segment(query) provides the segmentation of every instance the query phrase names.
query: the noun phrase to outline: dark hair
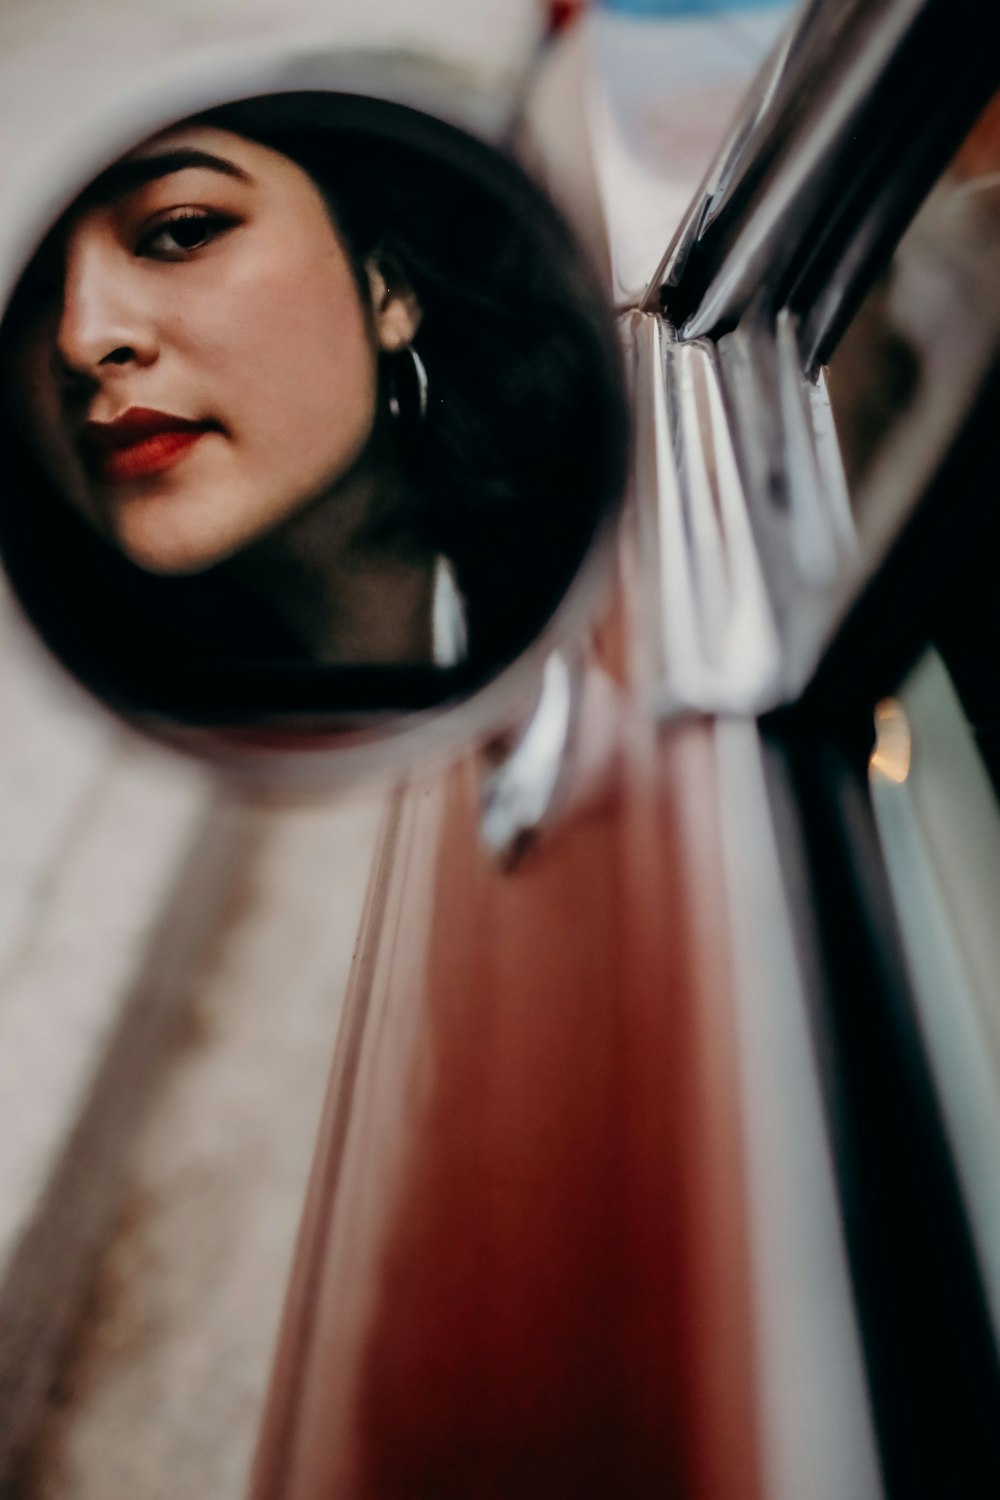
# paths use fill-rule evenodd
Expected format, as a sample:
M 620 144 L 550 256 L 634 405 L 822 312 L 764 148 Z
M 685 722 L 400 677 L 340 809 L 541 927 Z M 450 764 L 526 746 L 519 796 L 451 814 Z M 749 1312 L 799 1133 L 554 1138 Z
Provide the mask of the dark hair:
M 425 544 L 450 558 L 467 605 L 471 650 L 480 675 L 506 663 L 526 645 L 563 596 L 608 506 L 623 486 L 626 425 L 616 338 L 605 300 L 560 217 L 514 162 L 457 130 L 408 108 L 345 94 L 298 93 L 240 101 L 199 115 L 198 119 L 277 149 L 316 181 L 353 263 L 362 297 L 369 297 L 364 265 L 370 258 L 399 271 L 415 292 L 424 315 L 414 342 L 429 375 L 427 417 L 397 423 L 401 458 L 413 497 L 413 524 Z M 185 655 L 184 635 L 202 663 L 214 644 L 220 662 L 269 650 L 280 658 L 288 643 L 276 646 L 271 621 L 249 631 L 225 562 L 194 578 L 151 578 L 102 542 L 61 503 L 56 530 L 103 591 L 97 620 L 82 604 L 88 581 L 62 568 L 61 591 L 37 578 L 26 535 L 45 514 L 45 549 L 54 545 L 47 499 L 14 494 L 1 507 L 0 536 L 16 585 L 50 642 L 93 687 L 96 662 L 133 617 L 146 621 L 146 679 L 155 638 L 164 661 Z M 404 381 L 407 356 L 382 357 L 381 387 Z M 22 456 L 18 482 L 39 491 L 38 468 Z

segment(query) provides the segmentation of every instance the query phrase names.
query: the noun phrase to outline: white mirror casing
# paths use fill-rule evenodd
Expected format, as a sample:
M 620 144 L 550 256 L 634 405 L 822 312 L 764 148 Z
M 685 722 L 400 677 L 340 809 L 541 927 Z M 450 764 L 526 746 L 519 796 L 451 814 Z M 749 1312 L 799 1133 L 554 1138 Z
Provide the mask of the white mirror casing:
M 573 678 L 571 662 L 608 596 L 613 554 L 611 539 L 625 480 L 628 424 L 615 323 L 592 257 L 600 226 L 585 222 L 583 236 L 570 229 L 538 182 L 547 175 L 543 141 L 512 130 L 513 112 L 522 101 L 516 69 L 491 79 L 446 60 L 387 49 L 308 49 L 270 45 L 215 50 L 192 68 L 190 59 L 169 63 L 90 105 L 85 118 L 55 124 L 8 192 L 9 209 L 0 240 L 0 290 L 5 308 L 54 223 L 72 224 L 61 240 L 65 279 L 73 252 L 81 286 L 85 267 L 98 262 L 98 238 L 77 233 L 96 199 L 81 198 L 81 185 L 100 183 L 111 164 L 152 154 L 149 144 L 192 117 L 218 131 L 232 123 L 225 109 L 277 110 L 277 136 L 258 135 L 253 149 L 279 151 L 296 105 L 310 99 L 355 141 L 370 129 L 376 168 L 397 141 L 404 163 L 426 161 L 428 199 L 438 198 L 442 223 L 452 197 L 456 216 L 477 212 L 474 194 L 479 191 L 485 215 L 506 212 L 524 242 L 510 253 L 510 306 L 494 318 L 499 328 L 509 323 L 511 349 L 520 335 L 524 371 L 553 369 L 550 388 L 563 409 L 547 424 L 555 434 L 549 454 L 539 449 L 536 490 L 522 512 L 542 529 L 516 535 L 508 521 L 509 559 L 492 538 L 501 534 L 499 524 L 479 546 L 479 577 L 492 576 L 494 616 L 501 619 L 504 591 L 513 609 L 531 593 L 514 558 L 541 577 L 532 614 L 526 605 L 521 640 L 513 629 L 510 647 L 498 646 L 463 672 L 460 658 L 469 597 L 462 565 L 437 556 L 430 590 L 433 652 L 426 672 L 402 656 L 399 680 L 382 703 L 363 650 L 345 698 L 342 656 L 296 665 L 295 677 L 315 679 L 309 698 L 234 702 L 233 711 L 211 705 L 207 693 L 193 713 L 177 712 L 172 700 L 137 702 L 98 666 L 66 662 L 77 677 L 138 728 L 241 774 L 304 785 L 343 784 L 376 771 L 393 773 L 442 758 L 501 734 L 516 742 L 554 674 L 546 665 L 555 652 L 564 652 L 559 682 Z M 433 351 L 434 309 L 420 306 L 422 287 L 381 239 L 362 264 L 367 287 L 365 314 L 375 335 L 377 400 L 386 408 L 373 422 L 397 420 L 390 434 L 395 451 L 428 414 L 433 424 L 441 398 L 440 359 L 420 356 L 422 344 Z M 26 591 L 10 534 L 0 538 L 16 591 L 46 642 L 65 660 L 58 633 L 38 617 L 48 608 L 38 598 L 58 591 L 36 563 Z M 499 381 L 488 341 L 477 367 L 475 316 L 464 317 L 464 382 L 470 390 L 480 377 L 492 407 Z M 469 232 L 456 253 L 461 269 L 431 267 L 430 284 L 465 274 L 469 288 L 489 283 L 491 244 L 483 243 L 482 264 Z M 536 308 L 554 307 L 568 331 L 549 336 L 549 350 L 539 353 L 517 327 L 517 317 L 547 329 L 545 314 L 515 309 L 523 287 Z M 119 475 L 137 461 L 138 439 L 161 445 L 178 437 L 142 431 L 127 450 L 101 448 L 102 474 Z M 533 393 L 519 367 L 508 382 L 525 410 L 531 409 L 542 433 L 548 397 L 537 374 Z M 498 451 L 516 446 L 520 421 L 509 419 L 507 444 L 501 422 L 491 432 L 484 417 L 484 441 L 474 431 L 461 460 L 491 438 Z M 153 254 L 136 259 L 160 258 L 150 273 L 163 276 L 163 267 L 188 249 L 160 230 Z M 67 291 L 59 333 L 53 335 L 63 390 L 80 375 L 62 353 L 69 298 Z M 140 337 L 124 333 L 123 344 L 101 355 L 101 381 L 109 364 L 127 364 Z M 544 564 L 544 498 L 557 496 L 567 475 L 560 512 L 547 522 L 553 565 Z M 114 386 L 108 400 L 91 407 L 87 427 L 113 426 Z M 103 544 L 111 530 L 110 505 L 94 523 Z M 523 268 L 531 261 L 545 266 L 534 287 L 528 287 Z M 456 673 L 451 685 L 432 676 L 438 668 Z M 512 466 L 506 487 L 513 494 L 520 479 Z M 316 671 L 331 673 L 327 697 Z M 128 393 L 124 398 L 133 415 L 139 403 Z M 50 458 L 46 451 L 42 465 L 51 480 Z M 558 389 L 564 376 L 580 385 Z M 140 508 L 124 502 L 119 510 L 134 513 Z M 592 204 L 584 203 L 581 214 L 592 217 Z M 416 438 L 428 452 L 425 429 Z M 108 445 L 126 441 L 112 432 Z M 538 253 L 526 253 L 533 235 Z M 188 409 L 160 401 L 173 412 Z M 469 191 L 459 194 L 464 175 Z M 578 249 L 584 237 L 592 250 Z M 473 623 L 477 595 L 471 597 Z

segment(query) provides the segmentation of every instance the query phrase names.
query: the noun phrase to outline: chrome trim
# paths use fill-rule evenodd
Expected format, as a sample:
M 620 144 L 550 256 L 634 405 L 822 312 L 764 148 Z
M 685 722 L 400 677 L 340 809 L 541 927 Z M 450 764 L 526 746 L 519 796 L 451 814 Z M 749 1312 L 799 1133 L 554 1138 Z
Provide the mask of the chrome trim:
M 763 290 L 778 288 L 803 250 L 803 240 L 818 212 L 826 217 L 826 201 L 843 169 L 843 156 L 856 146 L 859 116 L 868 106 L 872 92 L 922 7 L 924 0 L 896 0 L 851 62 L 844 78 L 827 72 L 833 59 L 826 59 L 823 73 L 800 86 L 812 88 L 809 126 L 800 131 L 791 149 L 776 159 L 773 173 L 752 209 L 744 218 L 730 250 L 723 256 L 699 301 L 696 311 L 684 322 L 684 337 L 702 337 L 734 325 Z M 730 185 L 706 227 L 722 223 L 722 209 L 734 200 L 736 183 Z M 801 106 L 781 95 L 787 113 Z
M 624 324 L 631 347 L 637 426 L 634 484 L 641 536 L 660 713 L 762 713 L 796 696 L 807 682 L 828 636 L 832 598 L 841 588 L 845 568 L 853 577 L 857 540 L 823 377 L 812 383 L 800 373 L 792 319 L 782 317 L 776 344 L 736 332 L 717 346 L 706 340 L 679 342 L 661 318 L 634 312 Z
M 797 482 L 789 482 L 786 496 L 791 524 L 791 543 L 799 577 L 811 588 L 823 588 L 832 583 L 844 562 L 856 551 L 857 537 L 825 380 L 822 373 L 814 383 L 803 378 L 799 369 L 797 340 L 793 316 L 785 309 L 777 317 L 778 389 L 789 475 Z
M 799 21 L 785 32 L 751 88 L 741 112 L 732 126 L 647 287 L 641 302 L 642 311 L 655 311 L 660 308 L 662 291 L 679 284 L 692 251 L 726 203 L 748 157 L 752 159 L 766 122 L 771 116 L 786 73 L 794 39 L 803 22 Z
M 933 196 L 911 227 L 907 255 L 897 263 L 893 295 L 900 327 L 918 359 L 920 380 L 849 497 L 824 370 L 809 374 L 803 370 L 801 319 L 789 306 L 764 319 L 752 313 L 717 340 L 683 338 L 656 314 L 633 313 L 624 325 L 630 341 L 637 416 L 636 497 L 646 545 L 649 630 L 654 642 L 660 713 L 763 713 L 795 701 L 808 686 L 833 639 L 915 514 L 931 480 L 940 470 L 996 358 L 1000 329 L 1000 288 L 985 262 L 989 246 L 967 252 L 948 238 L 948 221 Z
M 509 868 L 539 834 L 553 812 L 568 757 L 580 700 L 580 673 L 562 652 L 550 655 L 543 668 L 541 693 L 534 711 L 520 735 L 510 743 L 500 742 L 499 757 L 483 771 L 480 794 L 480 834 L 484 845 L 500 864 Z
M 766 321 L 779 307 L 800 302 L 809 314 L 799 331 L 802 363 L 811 372 L 821 363 L 869 270 L 901 228 L 998 83 L 987 40 L 977 30 L 982 14 L 969 0 L 814 0 L 804 6 L 777 48 L 649 284 L 642 303 L 645 310 L 666 310 L 683 338 L 720 337 L 755 307 Z M 963 66 L 961 90 L 946 70 Z

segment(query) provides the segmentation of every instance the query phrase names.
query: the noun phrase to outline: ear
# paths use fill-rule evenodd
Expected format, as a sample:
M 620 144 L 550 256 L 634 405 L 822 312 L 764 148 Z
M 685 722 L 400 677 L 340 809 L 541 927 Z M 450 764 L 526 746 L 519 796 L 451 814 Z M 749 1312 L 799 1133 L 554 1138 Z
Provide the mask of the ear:
M 396 262 L 386 258 L 371 256 L 365 263 L 375 321 L 378 348 L 387 353 L 399 352 L 411 343 L 422 321 L 422 309 L 414 290 Z

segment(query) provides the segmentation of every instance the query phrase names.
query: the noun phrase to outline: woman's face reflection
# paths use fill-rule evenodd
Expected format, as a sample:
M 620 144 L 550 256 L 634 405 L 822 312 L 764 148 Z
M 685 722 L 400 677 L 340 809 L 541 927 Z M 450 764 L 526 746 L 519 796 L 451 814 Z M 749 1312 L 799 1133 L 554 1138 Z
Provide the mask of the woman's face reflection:
M 49 288 L 26 324 L 9 359 L 8 382 L 36 457 L 60 491 L 133 561 L 159 574 L 194 572 L 221 561 L 339 483 L 369 457 L 376 425 L 378 353 L 407 345 L 418 317 L 408 299 L 390 296 L 369 267 L 373 298 L 362 297 L 355 272 L 316 185 L 300 167 L 274 150 L 226 131 L 198 125 L 171 130 L 140 146 L 99 178 L 54 237 L 37 269 Z

